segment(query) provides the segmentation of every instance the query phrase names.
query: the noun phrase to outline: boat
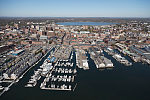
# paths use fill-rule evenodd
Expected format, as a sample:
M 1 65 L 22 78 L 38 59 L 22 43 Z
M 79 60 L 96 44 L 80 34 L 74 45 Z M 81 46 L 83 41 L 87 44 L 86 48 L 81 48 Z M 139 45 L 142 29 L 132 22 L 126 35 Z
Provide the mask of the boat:
M 29 84 L 25 85 L 25 87 L 33 87 L 33 85 L 32 84 Z
M 3 90 L 5 88 L 1 86 L 0 85 L 0 90 Z
M 44 65 L 42 66 L 44 66 L 41 74 L 42 76 L 46 76 L 46 73 L 47 75 L 49 71 L 53 68 L 52 63 L 44 63 Z
M 5 87 L 4 90 L 4 91 L 8 91 L 9 89 L 9 87 Z

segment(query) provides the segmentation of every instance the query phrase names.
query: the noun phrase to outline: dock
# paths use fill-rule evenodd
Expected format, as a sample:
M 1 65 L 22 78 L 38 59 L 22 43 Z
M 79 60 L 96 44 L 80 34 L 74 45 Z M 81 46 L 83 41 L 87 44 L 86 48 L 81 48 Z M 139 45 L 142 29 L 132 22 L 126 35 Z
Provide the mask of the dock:
M 40 89 L 51 90 L 58 90 L 61 91 L 59 90 L 64 91 L 71 91 L 71 89 L 67 89 L 55 88 L 47 88 L 44 87 Z

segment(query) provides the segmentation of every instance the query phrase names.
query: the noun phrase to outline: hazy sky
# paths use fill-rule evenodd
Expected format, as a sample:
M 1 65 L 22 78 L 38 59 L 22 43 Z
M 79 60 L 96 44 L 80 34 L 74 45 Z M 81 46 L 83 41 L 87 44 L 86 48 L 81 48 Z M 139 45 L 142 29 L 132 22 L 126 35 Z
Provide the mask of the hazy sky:
M 23 17 L 43 17 L 41 16 L 50 17 L 150 17 L 150 0 L 0 0 L 0 16 L 11 16 L 16 17 L 14 16 Z

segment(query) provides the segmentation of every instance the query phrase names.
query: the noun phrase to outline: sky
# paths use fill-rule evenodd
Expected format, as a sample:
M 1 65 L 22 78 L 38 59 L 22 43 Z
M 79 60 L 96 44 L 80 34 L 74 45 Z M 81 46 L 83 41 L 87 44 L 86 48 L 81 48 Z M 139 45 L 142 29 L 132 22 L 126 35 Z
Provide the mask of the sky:
M 3 17 L 150 17 L 150 0 L 0 0 L 0 16 Z

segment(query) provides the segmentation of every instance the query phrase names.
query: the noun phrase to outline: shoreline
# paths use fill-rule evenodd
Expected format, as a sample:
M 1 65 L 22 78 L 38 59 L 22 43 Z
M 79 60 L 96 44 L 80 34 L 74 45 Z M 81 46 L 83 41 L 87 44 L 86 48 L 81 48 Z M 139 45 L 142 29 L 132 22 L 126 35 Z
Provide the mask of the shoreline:
M 18 78 L 12 81 L 11 84 L 4 88 L 8 88 L 8 90 L 6 90 L 4 89 L 0 94 L 1 97 L 6 91 L 8 91 L 11 86 L 15 83 L 19 82 L 20 80 L 21 79 L 22 79 L 25 74 L 32 68 L 36 66 L 43 58 L 47 56 L 47 55 L 51 50 L 53 47 L 51 47 L 45 55 L 42 55 L 44 56 L 40 59 L 34 64 L 29 68 Z

